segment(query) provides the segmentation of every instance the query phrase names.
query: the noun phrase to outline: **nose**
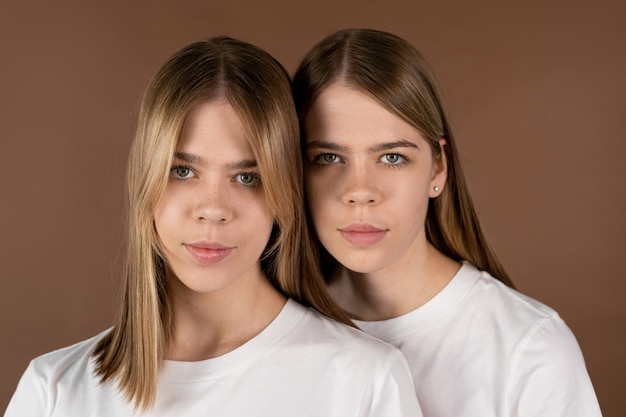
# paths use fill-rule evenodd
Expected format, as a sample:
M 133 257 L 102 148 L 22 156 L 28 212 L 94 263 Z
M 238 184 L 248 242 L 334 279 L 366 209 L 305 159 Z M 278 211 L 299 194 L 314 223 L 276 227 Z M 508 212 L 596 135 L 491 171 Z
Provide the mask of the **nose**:
M 371 169 L 367 167 L 364 163 L 358 162 L 347 166 L 345 174 L 345 181 L 342 198 L 344 204 L 351 205 L 373 205 L 378 203 L 381 198 L 381 193 L 374 174 Z
M 197 190 L 197 200 L 194 206 L 193 217 L 200 222 L 223 223 L 229 222 L 232 218 L 234 213 L 229 194 L 227 184 L 212 183 L 203 185 L 200 190 Z

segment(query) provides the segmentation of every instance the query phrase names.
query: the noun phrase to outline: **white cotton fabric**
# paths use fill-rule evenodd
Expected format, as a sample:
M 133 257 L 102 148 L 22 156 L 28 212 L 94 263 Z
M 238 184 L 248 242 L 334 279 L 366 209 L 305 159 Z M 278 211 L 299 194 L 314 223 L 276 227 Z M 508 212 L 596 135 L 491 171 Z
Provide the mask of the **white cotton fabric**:
M 425 417 L 594 417 L 602 415 L 578 344 L 573 334 L 556 312 L 543 304 L 508 287 L 488 274 L 465 262 L 450 283 L 430 301 L 408 314 L 388 320 L 373 322 L 356 321 L 357 325 L 368 333 L 392 344 L 400 349 L 408 360 L 415 382 L 417 395 Z
M 104 334 L 34 359 L 30 364 L 21 379 L 4 417 L 88 417 L 159 416 L 192 417 L 196 416 L 243 417 L 301 417 L 305 416 L 342 417 L 358 416 L 395 417 L 423 416 L 417 402 L 409 369 L 404 358 L 398 350 L 357 330 L 338 323 L 290 299 L 278 316 L 258 335 L 240 347 L 217 358 L 196 362 L 165 361 L 159 380 L 156 405 L 149 413 L 141 414 L 118 392 L 115 384 L 100 384 L 95 376 L 91 354 L 97 342 Z

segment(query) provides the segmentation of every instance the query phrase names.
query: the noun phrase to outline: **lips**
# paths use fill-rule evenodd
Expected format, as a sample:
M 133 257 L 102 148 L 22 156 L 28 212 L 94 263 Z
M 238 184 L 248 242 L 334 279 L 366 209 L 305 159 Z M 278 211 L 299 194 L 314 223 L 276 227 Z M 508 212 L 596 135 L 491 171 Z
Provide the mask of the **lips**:
M 380 229 L 369 224 L 353 224 L 344 228 L 340 228 L 339 230 L 344 239 L 355 246 L 364 247 L 370 246 L 375 244 L 382 240 L 385 236 L 388 230 Z
M 207 243 L 200 242 L 183 245 L 188 251 L 199 263 L 206 264 L 214 264 L 219 262 L 230 254 L 234 249 L 233 247 L 229 247 L 218 243 Z

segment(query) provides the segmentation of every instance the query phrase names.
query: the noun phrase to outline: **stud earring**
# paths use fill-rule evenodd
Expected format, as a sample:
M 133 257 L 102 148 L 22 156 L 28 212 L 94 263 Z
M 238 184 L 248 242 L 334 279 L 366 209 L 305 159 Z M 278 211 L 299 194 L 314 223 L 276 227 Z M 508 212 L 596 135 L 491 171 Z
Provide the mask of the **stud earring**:
M 434 190 L 435 192 L 439 192 L 439 187 L 438 186 L 434 186 Z

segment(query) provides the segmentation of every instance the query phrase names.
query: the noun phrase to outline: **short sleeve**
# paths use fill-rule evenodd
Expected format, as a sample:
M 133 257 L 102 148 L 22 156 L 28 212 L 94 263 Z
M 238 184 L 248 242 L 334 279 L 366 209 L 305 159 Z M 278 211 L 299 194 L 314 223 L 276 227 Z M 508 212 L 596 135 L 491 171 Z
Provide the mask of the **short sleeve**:
M 517 368 L 514 373 L 513 389 L 510 393 L 509 404 L 510 416 L 516 417 L 601 417 L 601 411 L 579 346 L 572 332 L 557 314 L 540 321 L 520 353 Z
M 41 384 L 40 378 L 38 378 L 32 361 L 22 376 L 5 412 L 4 417 L 42 417 L 46 416 L 46 410 L 42 395 Z
M 368 417 L 423 417 L 417 398 L 410 370 L 405 358 L 398 350 L 394 349 L 387 360 L 381 376 L 375 382 L 376 386 L 372 402 L 372 406 Z

